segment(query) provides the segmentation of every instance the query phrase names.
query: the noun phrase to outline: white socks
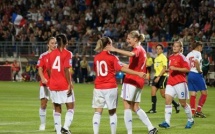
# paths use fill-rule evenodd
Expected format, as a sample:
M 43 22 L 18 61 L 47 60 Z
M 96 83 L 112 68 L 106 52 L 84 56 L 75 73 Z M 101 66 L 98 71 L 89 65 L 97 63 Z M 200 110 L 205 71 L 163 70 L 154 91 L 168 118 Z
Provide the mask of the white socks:
M 54 117 L 55 129 L 57 133 L 57 134 L 61 134 L 61 113 L 55 112 Z
M 170 126 L 170 120 L 172 112 L 172 105 L 165 105 L 165 120 Z
M 131 109 L 125 109 L 124 112 L 124 120 L 127 131 L 127 134 L 132 134 L 132 113 Z
M 93 128 L 94 134 L 99 134 L 99 128 L 101 117 L 100 113 L 99 112 L 95 112 L 93 118 L 93 122 L 92 122 L 93 124 Z
M 110 124 L 111 130 L 111 134 L 116 134 L 117 122 L 117 117 L 116 113 L 111 116 L 110 117 Z
M 46 109 L 41 109 L 40 107 L 39 112 L 39 113 L 41 124 L 45 124 L 46 122 Z
M 72 109 L 68 109 L 67 114 L 66 112 L 65 119 L 64 128 L 67 130 L 69 130 L 69 128 L 73 120 L 74 112 L 74 110 Z
M 192 122 L 193 120 L 192 116 L 192 112 L 189 104 L 186 104 L 186 106 L 184 108 L 186 114 L 188 119 L 188 121 Z
M 136 112 L 136 113 L 141 121 L 147 126 L 148 130 L 149 131 L 153 129 L 154 127 L 153 128 L 152 124 L 149 119 L 145 112 L 141 109 L 138 109 Z

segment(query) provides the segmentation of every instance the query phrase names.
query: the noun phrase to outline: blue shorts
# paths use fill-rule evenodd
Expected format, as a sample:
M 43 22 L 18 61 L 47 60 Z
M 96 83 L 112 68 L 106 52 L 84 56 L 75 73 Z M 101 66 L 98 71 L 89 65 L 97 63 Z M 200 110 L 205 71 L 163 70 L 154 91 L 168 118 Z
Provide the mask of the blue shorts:
M 207 89 L 205 81 L 202 75 L 203 74 L 193 72 L 189 72 L 188 77 L 188 87 L 189 91 L 196 91 L 194 92 L 205 90 Z

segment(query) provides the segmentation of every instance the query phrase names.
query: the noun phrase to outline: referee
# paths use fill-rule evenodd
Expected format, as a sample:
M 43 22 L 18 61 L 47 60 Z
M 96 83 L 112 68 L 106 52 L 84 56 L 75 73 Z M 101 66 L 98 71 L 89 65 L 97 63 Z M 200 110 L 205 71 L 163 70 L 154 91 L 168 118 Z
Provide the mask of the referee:
M 165 55 L 163 53 L 163 49 L 164 49 L 162 45 L 160 44 L 159 44 L 156 46 L 157 56 L 154 60 L 154 66 L 155 74 L 152 83 L 151 94 L 152 108 L 147 112 L 145 113 L 156 113 L 156 106 L 157 100 L 156 93 L 158 89 L 160 89 L 160 93 L 163 98 L 165 98 L 165 89 L 167 81 L 167 75 L 166 71 L 167 63 L 167 59 Z M 180 109 L 179 110 L 180 105 L 173 100 L 172 103 L 174 106 L 176 110 L 176 113 L 179 113 Z

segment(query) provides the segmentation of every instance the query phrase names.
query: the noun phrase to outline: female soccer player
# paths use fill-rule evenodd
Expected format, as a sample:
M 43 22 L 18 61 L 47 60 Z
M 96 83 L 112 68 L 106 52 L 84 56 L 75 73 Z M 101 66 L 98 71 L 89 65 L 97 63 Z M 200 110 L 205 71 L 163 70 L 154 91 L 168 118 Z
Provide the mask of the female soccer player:
M 126 74 L 123 84 L 122 88 L 121 97 L 123 98 L 124 110 L 124 120 L 127 131 L 128 134 L 132 134 L 132 110 L 138 115 L 140 119 L 147 127 L 150 134 L 155 134 L 159 131 L 152 124 L 149 119 L 145 112 L 140 108 L 139 104 L 141 99 L 141 95 L 142 89 L 144 85 L 144 79 L 140 78 L 140 77 L 128 74 Z M 132 31 L 128 34 L 127 39 L 127 41 L 129 45 L 133 47 L 133 49 L 131 52 L 122 50 L 112 47 L 109 48 L 110 51 L 116 52 L 130 57 L 129 65 L 127 65 L 128 68 L 137 71 L 142 71 L 142 72 L 146 71 L 146 53 L 144 49 L 141 45 L 141 42 L 144 41 L 145 37 L 142 33 L 140 35 L 138 31 Z
M 202 47 L 203 47 L 201 42 L 197 41 L 196 40 L 193 44 L 193 50 L 189 53 L 188 54 L 186 58 L 189 60 L 190 66 L 191 67 L 190 71 L 188 75 L 188 87 L 191 95 L 190 100 L 190 102 L 192 113 L 194 116 L 195 117 L 206 118 L 206 116 L 201 111 L 204 104 L 206 100 L 207 96 L 207 89 L 205 81 L 202 74 L 202 57 L 200 52 L 202 51 Z M 199 91 L 201 92 L 201 96 L 199 99 L 198 106 L 196 110 L 196 100 L 197 92 Z
M 183 45 L 182 42 L 178 41 L 173 43 L 173 53 L 169 58 L 169 77 L 167 81 L 167 84 L 165 92 L 165 121 L 160 124 L 159 123 L 159 127 L 168 128 L 170 127 L 170 122 L 172 111 L 172 106 L 171 104 L 174 97 L 176 96 L 179 98 L 179 102 L 184 109 L 188 119 L 187 123 L 185 127 L 186 128 L 188 129 L 191 128 L 194 123 L 194 120 L 193 120 L 190 106 L 186 102 L 187 99 L 189 99 L 189 94 L 186 81 L 186 73 L 188 73 L 190 68 L 188 63 L 184 55 L 181 53 L 183 49 Z
M 102 38 L 98 40 L 95 50 L 95 51 L 100 52 L 95 56 L 94 61 L 94 69 L 96 73 L 95 86 L 93 96 L 93 102 L 92 107 L 95 108 L 95 112 L 93 118 L 93 126 L 94 134 L 98 134 L 99 133 L 99 129 L 100 121 L 104 106 L 108 106 L 107 107 L 109 111 L 110 118 L 111 134 L 116 134 L 117 118 L 116 112 L 117 102 L 117 84 L 116 80 L 115 75 L 117 71 L 121 71 L 125 72 L 129 74 L 132 74 L 137 76 L 137 78 L 143 79 L 144 76 L 145 78 L 145 73 L 140 70 L 138 70 L 139 72 L 131 70 L 122 66 L 122 65 L 118 58 L 109 52 L 107 49 L 108 46 L 112 46 L 112 40 L 108 37 L 102 37 Z
M 154 78 L 152 83 L 151 94 L 152 108 L 147 112 L 145 113 L 156 113 L 156 106 L 157 100 L 156 93 L 158 89 L 160 89 L 160 93 L 163 98 L 165 98 L 165 90 L 167 79 L 166 66 L 167 68 L 167 59 L 165 55 L 163 53 L 163 48 L 162 44 L 159 44 L 156 46 L 157 56 L 154 61 L 154 67 L 155 73 Z M 177 114 L 178 112 L 179 114 L 180 108 L 179 110 L 180 106 L 181 105 L 177 104 L 173 99 L 172 103 L 174 106 Z
M 69 128 L 72 122 L 74 113 L 74 103 L 75 99 L 74 98 L 73 85 L 71 80 L 71 76 L 69 70 L 71 67 L 72 57 L 72 53 L 66 49 L 66 45 L 69 43 L 65 34 L 60 34 L 56 36 L 57 44 L 57 49 L 53 50 L 49 55 L 48 62 L 47 67 L 48 65 L 48 71 L 50 78 L 49 84 L 52 102 L 54 103 L 55 111 L 54 115 L 54 119 L 55 127 L 57 134 L 65 133 L 70 134 Z M 65 116 L 65 122 L 63 127 L 61 130 L 61 112 L 62 112 L 61 108 L 61 104 L 64 104 L 65 103 L 67 108 L 67 112 Z
M 56 38 L 54 37 L 50 37 L 47 42 L 48 49 L 49 50 L 40 55 L 38 62 L 37 61 L 38 72 L 41 80 L 40 81 L 40 98 L 41 102 L 39 112 L 40 120 L 41 124 L 40 125 L 39 130 L 45 130 L 46 118 L 46 111 L 47 103 L 49 99 L 50 92 L 48 88 L 49 87 L 48 82 L 49 79 L 46 66 L 48 58 L 49 53 L 55 49 L 56 47 Z

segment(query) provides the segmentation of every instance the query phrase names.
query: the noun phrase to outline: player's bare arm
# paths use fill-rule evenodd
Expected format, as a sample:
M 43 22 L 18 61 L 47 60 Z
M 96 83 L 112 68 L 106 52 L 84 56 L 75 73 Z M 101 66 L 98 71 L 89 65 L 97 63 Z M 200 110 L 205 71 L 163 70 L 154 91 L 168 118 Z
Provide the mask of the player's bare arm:
M 202 73 L 202 71 L 200 67 L 200 64 L 198 60 L 195 60 L 195 66 L 196 68 L 199 73 Z
M 69 68 L 64 68 L 64 71 L 65 75 L 68 85 L 68 91 L 67 95 L 70 96 L 72 95 L 72 90 L 73 86 L 71 82 L 70 71 L 69 73 Z
M 43 68 L 41 67 L 39 67 L 38 70 L 39 75 L 41 79 L 41 82 L 45 84 L 47 84 L 47 79 L 44 77 L 43 72 Z
M 182 72 L 187 73 L 189 72 L 189 69 L 187 68 L 179 68 L 174 66 L 170 66 L 169 68 L 170 70 Z
M 128 68 L 122 67 L 121 70 L 122 71 L 129 74 L 136 75 L 142 78 L 145 78 L 146 76 L 147 75 L 143 72 L 139 72 L 132 70 Z
M 135 55 L 136 54 L 132 52 L 119 49 L 116 48 L 112 46 L 108 46 L 105 48 L 109 51 L 120 53 L 120 54 L 131 57 Z

